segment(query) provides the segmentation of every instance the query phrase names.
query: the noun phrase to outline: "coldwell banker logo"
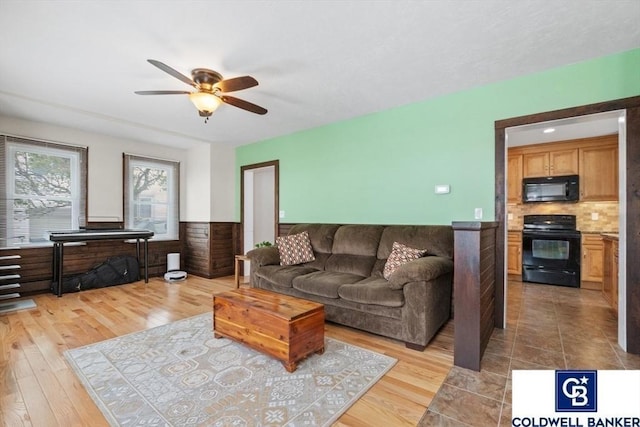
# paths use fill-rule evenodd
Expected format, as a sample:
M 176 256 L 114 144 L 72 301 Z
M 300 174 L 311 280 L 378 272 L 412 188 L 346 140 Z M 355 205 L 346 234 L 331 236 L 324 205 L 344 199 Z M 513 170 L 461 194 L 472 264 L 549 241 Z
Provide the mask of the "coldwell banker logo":
M 597 371 L 593 370 L 557 370 L 555 377 L 555 394 L 556 412 L 597 412 Z
M 512 370 L 512 427 L 640 427 L 640 370 Z

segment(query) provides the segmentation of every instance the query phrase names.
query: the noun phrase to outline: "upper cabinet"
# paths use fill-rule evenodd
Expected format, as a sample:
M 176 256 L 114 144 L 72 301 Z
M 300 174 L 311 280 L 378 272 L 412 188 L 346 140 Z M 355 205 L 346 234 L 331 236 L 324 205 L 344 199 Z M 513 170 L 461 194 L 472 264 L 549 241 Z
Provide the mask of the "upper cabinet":
M 507 171 L 507 203 L 522 203 L 522 178 L 570 175 L 580 175 L 580 201 L 618 201 L 618 135 L 614 134 L 605 136 L 517 147 L 508 150 Z
M 573 175 L 578 174 L 578 149 L 564 149 L 560 150 L 544 151 L 528 153 L 523 155 L 523 177 L 537 177 L 550 176 Z
M 515 155 L 509 154 L 507 162 L 507 203 L 520 203 L 522 200 L 522 185 L 523 157 L 520 153 Z
M 580 199 L 584 201 L 605 201 L 618 200 L 618 147 L 617 140 L 615 144 L 610 144 L 580 148 Z

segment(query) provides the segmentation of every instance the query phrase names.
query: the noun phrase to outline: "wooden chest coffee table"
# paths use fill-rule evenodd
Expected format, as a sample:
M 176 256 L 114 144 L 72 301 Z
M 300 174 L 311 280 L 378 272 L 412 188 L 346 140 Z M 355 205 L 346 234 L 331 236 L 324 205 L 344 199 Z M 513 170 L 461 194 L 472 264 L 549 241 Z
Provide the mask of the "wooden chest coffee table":
M 299 361 L 314 353 L 322 354 L 324 350 L 324 306 L 321 304 L 256 288 L 241 288 L 213 296 L 213 328 L 215 338 L 225 337 L 241 342 L 256 350 L 272 356 L 281 361 L 288 372 L 295 371 Z

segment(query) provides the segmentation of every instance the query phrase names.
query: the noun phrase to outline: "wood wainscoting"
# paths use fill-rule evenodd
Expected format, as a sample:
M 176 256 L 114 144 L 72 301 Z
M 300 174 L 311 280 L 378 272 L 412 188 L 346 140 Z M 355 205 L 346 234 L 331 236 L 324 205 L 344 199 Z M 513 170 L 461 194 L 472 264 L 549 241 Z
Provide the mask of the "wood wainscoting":
M 20 294 L 49 291 L 53 274 L 53 247 L 42 247 L 4 248 L 0 250 L 0 255 L 20 255 Z M 122 241 L 107 241 L 94 241 L 78 244 L 64 244 L 64 276 L 82 273 L 103 262 L 110 257 L 121 255 L 136 256 L 136 244 Z M 181 252 L 182 244 L 178 239 L 174 241 L 149 241 L 148 248 L 149 257 L 148 266 L 149 276 L 160 276 L 166 272 L 166 254 L 174 252 Z
M 213 278 L 234 275 L 234 256 L 241 253 L 241 224 L 232 222 L 183 222 L 181 226 L 181 236 L 184 236 L 184 266 L 187 273 L 208 278 Z
M 167 253 L 181 253 L 181 268 L 190 274 L 208 278 L 213 278 L 234 275 L 234 255 L 240 253 L 241 243 L 240 224 L 229 222 L 180 222 L 180 240 L 160 241 L 150 240 L 148 245 L 149 253 L 149 276 L 162 276 L 167 270 Z M 48 291 L 51 287 L 53 260 L 53 248 L 49 246 L 41 247 L 6 248 L 0 249 L 0 256 L 20 255 L 20 293 L 30 293 Z M 121 255 L 136 255 L 136 242 L 110 241 L 92 241 L 79 244 L 64 244 L 64 276 L 83 273 L 110 257 Z M 113 228 L 123 228 L 121 223 L 102 223 L 89 225 L 92 227 Z

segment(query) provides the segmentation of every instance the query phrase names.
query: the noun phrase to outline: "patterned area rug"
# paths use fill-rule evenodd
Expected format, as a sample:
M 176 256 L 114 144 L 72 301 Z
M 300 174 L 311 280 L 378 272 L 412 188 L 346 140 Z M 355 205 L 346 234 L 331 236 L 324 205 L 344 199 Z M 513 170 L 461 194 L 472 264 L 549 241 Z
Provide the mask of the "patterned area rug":
M 120 426 L 329 426 L 358 399 L 396 363 L 396 359 L 326 337 L 324 355 L 314 354 L 300 363 L 294 373 L 288 373 L 279 361 L 224 338 L 214 339 L 212 331 L 212 315 L 208 313 L 154 328 L 67 351 L 65 356 L 111 425 Z

